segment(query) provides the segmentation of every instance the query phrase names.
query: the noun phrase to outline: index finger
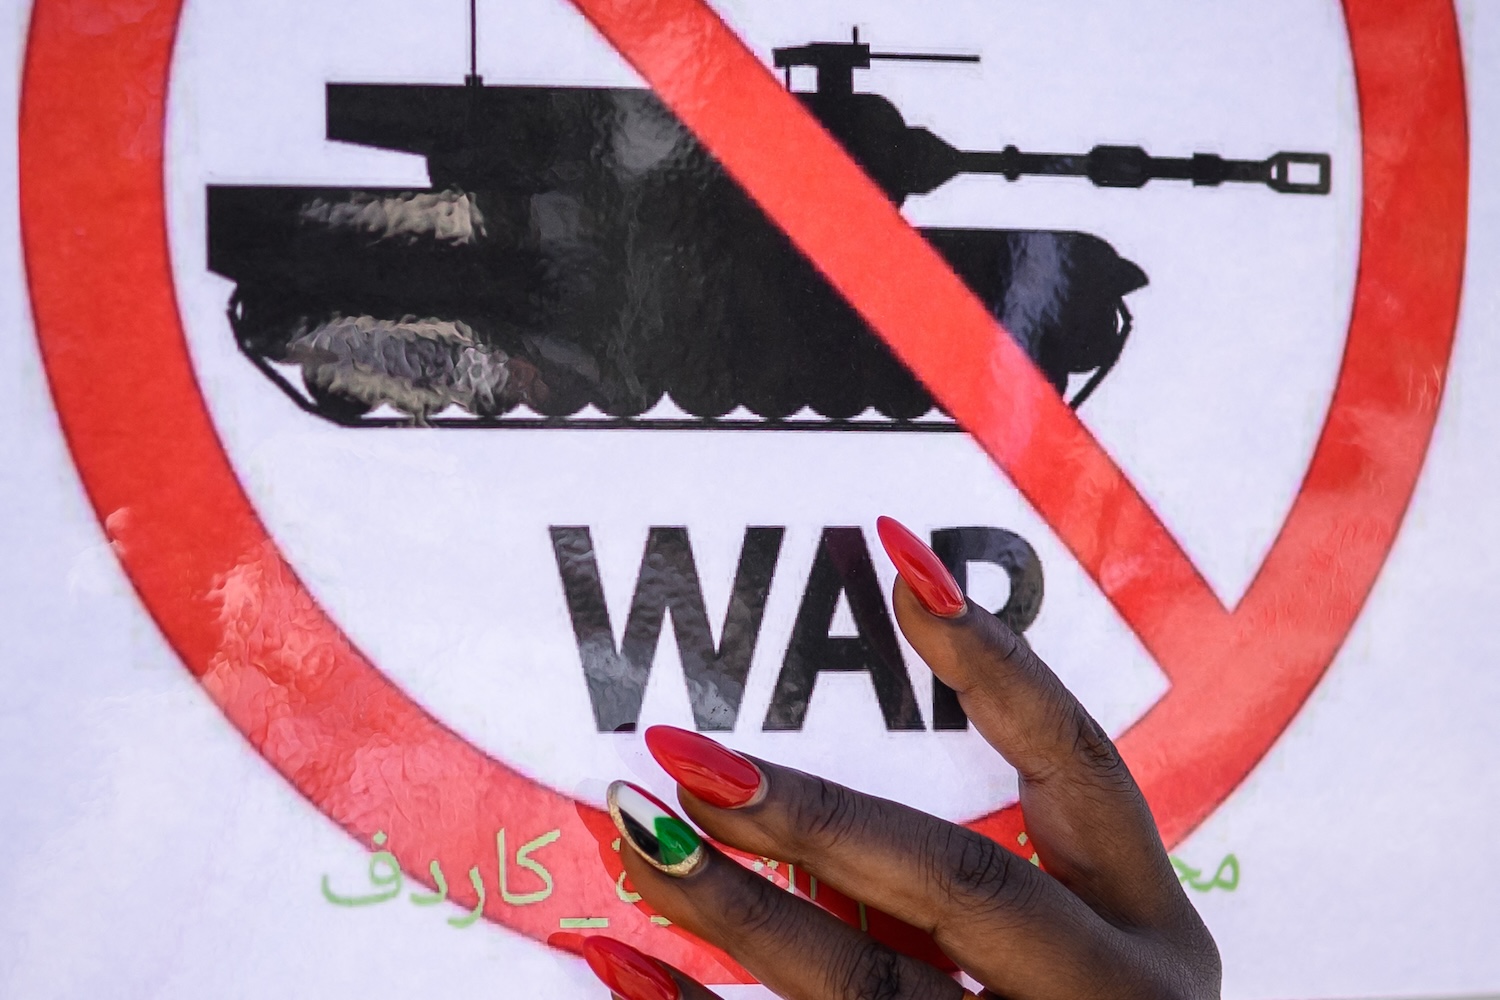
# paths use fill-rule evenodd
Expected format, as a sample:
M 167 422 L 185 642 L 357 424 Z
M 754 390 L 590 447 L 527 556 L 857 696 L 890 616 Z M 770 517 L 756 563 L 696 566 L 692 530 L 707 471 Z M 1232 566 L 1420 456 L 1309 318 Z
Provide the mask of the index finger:
M 965 599 L 933 551 L 891 518 L 880 519 L 879 536 L 901 575 L 894 588 L 893 607 L 903 633 L 937 678 L 953 689 L 975 729 L 1019 772 L 1021 802 L 1029 834 L 1047 870 L 1099 912 L 1118 923 L 1167 927 L 1191 910 L 1169 862 L 1146 801 L 1108 735 L 1028 644 L 997 618 Z

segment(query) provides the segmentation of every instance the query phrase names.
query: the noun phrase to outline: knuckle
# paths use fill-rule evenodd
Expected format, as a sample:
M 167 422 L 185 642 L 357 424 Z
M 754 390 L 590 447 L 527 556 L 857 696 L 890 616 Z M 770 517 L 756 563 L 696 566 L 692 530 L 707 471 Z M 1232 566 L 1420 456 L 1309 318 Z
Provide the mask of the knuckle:
M 1008 669 L 1024 675 L 1047 670 L 1023 634 L 1014 630 L 1001 618 L 986 611 L 982 616 L 976 616 L 973 622 L 975 629 L 973 635 L 978 644 L 971 650 L 982 658 L 997 660 Z
M 1002 911 L 1023 919 L 1036 908 L 1037 881 L 1018 871 L 1017 859 L 993 840 L 956 826 L 947 826 L 938 832 L 936 841 L 928 852 L 931 878 L 959 919 L 978 911 L 989 913 Z
M 912 996 L 906 981 L 904 965 L 897 954 L 888 948 L 868 942 L 859 942 L 848 947 L 843 961 L 836 964 L 840 967 L 836 977 L 834 994 L 842 1000 L 896 1000 Z
M 1036 785 L 1052 782 L 1060 778 L 1091 789 L 1101 789 L 1111 792 L 1134 793 L 1136 788 L 1133 777 L 1113 741 L 1082 705 L 1062 690 L 1056 695 L 1049 713 L 1055 718 L 1055 729 L 1033 745 L 1025 772 L 1026 779 Z
M 994 842 L 957 828 L 943 832 L 943 843 L 934 853 L 934 877 L 947 891 L 950 897 L 990 896 L 1004 892 L 1010 877 L 1010 871 Z
M 999 627 L 995 630 L 998 637 L 1001 655 L 1008 661 L 1016 662 L 1028 669 L 1034 670 L 1041 665 L 1040 661 L 1032 647 L 1021 632 L 1014 630 L 997 616 L 995 620 Z
M 789 925 L 793 911 L 787 904 L 790 898 L 783 890 L 778 889 L 768 880 L 753 877 L 743 880 L 720 900 L 717 907 L 719 923 L 733 936 L 739 935 L 773 937 L 783 936 L 790 931 Z
M 1115 745 L 1102 728 L 1080 705 L 1075 703 L 1074 716 L 1072 726 L 1074 733 L 1072 750 L 1074 759 L 1082 765 L 1084 774 L 1095 782 L 1116 791 L 1134 791 L 1135 786 L 1133 778 Z
M 803 848 L 817 852 L 833 850 L 857 834 L 865 821 L 864 813 L 858 793 L 821 777 L 810 776 L 810 785 L 788 805 L 787 818 L 791 834 Z

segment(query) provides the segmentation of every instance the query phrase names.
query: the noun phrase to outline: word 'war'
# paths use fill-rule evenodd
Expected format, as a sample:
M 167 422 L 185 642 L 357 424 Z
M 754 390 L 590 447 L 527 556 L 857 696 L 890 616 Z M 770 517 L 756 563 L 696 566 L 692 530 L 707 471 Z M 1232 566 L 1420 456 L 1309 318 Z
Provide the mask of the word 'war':
M 635 733 L 666 615 L 670 615 L 695 727 L 700 731 L 731 732 L 736 726 L 785 532 L 784 526 L 747 526 L 716 645 L 686 526 L 650 527 L 620 641 L 605 597 L 592 534 L 587 526 L 552 526 L 551 541 L 598 732 Z M 893 731 L 922 731 L 927 729 L 896 634 L 895 624 L 862 528 L 855 526 L 824 527 L 806 579 L 762 730 L 801 731 L 819 675 L 829 672 L 864 673 L 871 683 L 886 729 Z M 1042 565 L 1034 548 L 1016 533 L 993 526 L 940 528 L 931 533 L 932 548 L 965 590 L 971 564 L 989 564 L 1002 570 L 1009 581 L 1009 596 L 995 614 L 1017 633 L 1025 633 L 1040 613 L 1044 589 Z M 954 691 L 933 678 L 932 730 L 966 730 L 969 724 Z M 848 604 L 856 635 L 831 635 L 841 597 Z

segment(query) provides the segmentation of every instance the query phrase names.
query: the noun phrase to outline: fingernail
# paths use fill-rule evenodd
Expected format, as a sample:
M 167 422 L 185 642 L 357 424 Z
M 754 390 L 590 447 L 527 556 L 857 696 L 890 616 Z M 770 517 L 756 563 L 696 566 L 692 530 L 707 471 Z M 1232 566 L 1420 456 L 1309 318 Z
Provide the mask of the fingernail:
M 967 605 L 963 594 L 947 568 L 930 548 L 904 526 L 892 518 L 881 515 L 877 520 L 877 532 L 884 547 L 900 575 L 925 609 L 934 615 L 946 618 L 956 617 L 965 611 Z
M 612 938 L 601 936 L 590 936 L 582 944 L 582 954 L 592 971 L 613 993 L 627 1000 L 679 1000 L 680 992 L 676 982 L 661 963 L 632 947 Z
M 671 876 L 682 877 L 692 873 L 703 861 L 705 854 L 702 840 L 691 827 L 658 799 L 636 786 L 622 781 L 615 781 L 608 787 L 607 800 L 611 818 L 627 842 L 654 867 Z
M 759 768 L 745 757 L 700 734 L 671 726 L 658 725 L 647 729 L 645 743 L 655 759 L 679 784 L 704 802 L 720 808 L 735 809 L 757 802 L 764 794 L 765 780 Z

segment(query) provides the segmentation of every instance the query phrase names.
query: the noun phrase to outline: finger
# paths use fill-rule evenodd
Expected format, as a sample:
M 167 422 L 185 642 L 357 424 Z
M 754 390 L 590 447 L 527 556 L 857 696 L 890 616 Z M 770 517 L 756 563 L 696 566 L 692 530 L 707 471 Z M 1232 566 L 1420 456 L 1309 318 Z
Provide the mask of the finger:
M 590 936 L 583 941 L 581 952 L 593 972 L 615 996 L 628 1000 L 721 1000 L 717 995 L 681 971 L 618 940 L 604 936 Z
M 931 934 L 940 948 L 964 970 L 1001 996 L 1032 996 L 1039 980 L 1060 995 L 1078 995 L 1123 946 L 1120 930 L 1106 923 L 1052 877 L 982 835 L 891 801 L 862 794 L 821 778 L 737 754 L 696 733 L 659 725 L 646 731 L 646 743 L 657 760 L 681 784 L 680 799 L 687 814 L 713 838 L 738 848 L 792 863 L 840 891 Z
M 997 618 L 962 598 L 950 575 L 927 546 L 895 521 L 883 517 L 878 524 L 881 539 L 901 575 L 893 594 L 894 612 L 904 635 L 940 680 L 953 689 L 974 727 L 1020 774 L 1022 807 L 1030 835 L 1047 870 L 1095 908 L 1118 923 L 1152 926 L 1191 910 L 1167 858 L 1148 805 L 1112 741 L 1031 647 Z
M 631 851 L 621 852 L 627 874 L 635 888 L 663 917 L 727 952 L 764 984 L 788 1000 L 957 1000 L 965 994 L 960 985 L 931 966 L 893 951 L 814 905 L 757 876 L 696 837 L 686 838 L 681 831 L 692 829 L 658 800 L 634 786 L 616 782 L 609 788 L 610 811 Z

